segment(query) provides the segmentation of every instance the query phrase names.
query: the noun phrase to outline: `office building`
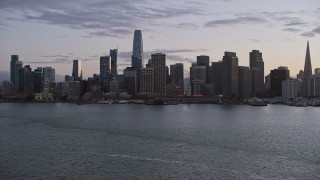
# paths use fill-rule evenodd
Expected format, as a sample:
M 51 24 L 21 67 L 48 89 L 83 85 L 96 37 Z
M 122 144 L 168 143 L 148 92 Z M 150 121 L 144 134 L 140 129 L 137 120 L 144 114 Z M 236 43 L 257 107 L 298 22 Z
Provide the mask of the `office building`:
M 283 81 L 289 78 L 290 74 L 289 75 L 289 71 L 287 67 L 278 67 L 278 69 L 271 70 L 270 75 L 270 91 L 274 97 L 282 97 L 282 81 Z
M 161 53 L 151 54 L 151 59 L 150 61 L 151 67 L 153 70 L 154 80 L 153 82 L 154 86 L 153 90 L 155 95 L 161 96 L 165 95 L 166 91 L 166 55 Z
M 117 69 L 117 63 L 118 53 L 118 49 L 112 49 L 110 50 L 111 66 L 111 78 L 114 79 L 116 78 L 118 74 Z
M 43 79 L 46 80 L 46 79 L 50 82 L 55 82 L 55 69 L 51 67 L 44 67 L 43 70 Z
M 228 99 L 235 99 L 237 98 L 239 93 L 238 90 L 238 59 L 235 52 L 225 52 L 224 56 L 223 57 L 224 70 L 223 77 L 223 95 Z
M 72 76 L 76 82 L 77 81 L 82 80 L 82 76 L 81 61 L 79 60 L 73 60 L 73 63 Z
M 251 97 L 252 93 L 252 70 L 248 68 L 250 67 L 239 66 L 239 75 L 238 73 L 239 79 L 239 97 L 242 98 L 247 98 Z
M 134 67 L 138 72 L 143 66 L 143 49 L 143 45 L 142 34 L 141 30 L 135 30 L 134 35 L 133 45 L 132 62 L 132 67 Z
M 154 90 L 154 70 L 151 68 L 143 68 L 139 71 L 140 73 L 140 94 L 143 96 L 148 96 L 146 97 L 153 96 Z
M 137 85 L 136 78 L 137 74 L 135 68 L 131 67 L 126 67 L 128 68 L 124 69 L 123 75 L 124 73 L 124 78 L 123 87 L 122 87 L 126 93 L 127 92 L 130 95 L 135 96 L 136 94 L 136 83 Z
M 33 90 L 34 88 L 34 93 L 41 93 L 42 88 L 43 72 L 43 68 L 39 67 L 36 67 L 38 68 L 34 70 L 33 75 L 33 80 L 34 86 Z
M 299 97 L 300 95 L 300 88 L 302 81 L 298 79 L 289 78 L 283 81 L 282 82 L 282 97 L 287 99 L 292 98 Z
M 250 67 L 252 74 L 252 95 L 255 96 L 260 96 L 264 90 L 264 62 L 262 57 L 262 53 L 258 50 L 251 50 L 253 51 L 249 53 L 250 59 Z
M 100 59 L 100 75 L 101 81 L 109 81 L 110 79 L 110 56 L 101 56 Z

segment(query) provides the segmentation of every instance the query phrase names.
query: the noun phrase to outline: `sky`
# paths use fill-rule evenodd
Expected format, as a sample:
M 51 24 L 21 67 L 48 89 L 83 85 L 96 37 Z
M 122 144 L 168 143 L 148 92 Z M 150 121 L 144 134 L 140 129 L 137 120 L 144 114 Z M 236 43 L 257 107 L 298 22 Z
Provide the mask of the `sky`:
M 196 56 L 203 55 L 210 55 L 210 62 L 215 62 L 221 60 L 225 51 L 236 52 L 241 66 L 249 66 L 249 52 L 254 49 L 261 50 L 265 64 L 265 75 L 279 66 L 287 66 L 290 70 L 290 75 L 294 76 L 304 68 L 307 40 L 310 44 L 311 60 L 313 69 L 320 68 L 320 0 L 194 0 L 92 0 L 4 0 L 0 0 L 0 76 L 4 77 L 9 71 L 11 54 L 18 54 L 25 65 L 31 64 L 32 68 L 50 66 L 56 69 L 58 79 L 66 75 L 71 75 L 73 58 L 81 60 L 84 77 L 91 77 L 94 73 L 99 74 L 99 56 L 109 55 L 109 50 L 118 48 L 118 70 L 121 74 L 125 67 L 131 66 L 131 59 L 134 29 L 142 30 L 144 50 L 144 64 L 146 64 L 152 53 L 166 53 L 167 65 L 184 62 L 185 75 L 189 77 L 189 68 L 192 62 L 196 62 Z

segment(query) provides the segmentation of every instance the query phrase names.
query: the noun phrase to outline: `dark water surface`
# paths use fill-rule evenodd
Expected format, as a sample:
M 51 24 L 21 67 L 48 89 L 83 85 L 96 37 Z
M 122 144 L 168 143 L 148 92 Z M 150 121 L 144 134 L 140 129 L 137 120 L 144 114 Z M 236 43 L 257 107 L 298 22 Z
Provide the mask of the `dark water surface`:
M 275 105 L 270 105 L 266 107 L 203 105 L 152 106 L 142 105 L 87 105 L 61 104 L 0 104 L 0 179 L 320 179 L 320 108 L 309 107 L 303 108 Z

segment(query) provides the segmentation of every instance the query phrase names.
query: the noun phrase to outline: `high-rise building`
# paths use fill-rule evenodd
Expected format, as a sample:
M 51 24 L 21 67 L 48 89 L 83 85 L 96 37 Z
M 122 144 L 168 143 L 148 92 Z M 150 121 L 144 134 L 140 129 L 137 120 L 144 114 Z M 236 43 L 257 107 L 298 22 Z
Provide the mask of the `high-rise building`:
M 258 50 L 251 50 L 253 51 L 249 53 L 250 57 L 250 68 L 252 72 L 252 92 L 253 96 L 259 96 L 264 90 L 264 62 L 262 57 L 262 53 Z
M 271 70 L 270 73 L 270 90 L 273 95 L 273 96 L 277 97 L 281 97 L 282 95 L 282 81 L 283 81 L 289 78 L 290 74 L 289 75 L 289 71 L 287 67 L 278 67 L 278 69 Z
M 110 78 L 110 56 L 101 56 L 100 59 L 100 77 L 102 81 L 108 81 Z
M 283 81 L 282 82 L 282 97 L 285 98 L 292 98 L 299 97 L 300 91 L 301 81 L 302 80 L 289 78 Z
M 218 61 L 220 62 L 212 62 L 212 81 L 214 85 L 214 91 L 216 95 L 220 95 L 223 94 L 223 77 L 222 79 L 224 72 L 224 65 L 222 61 Z
M 170 76 L 171 76 L 170 80 L 172 80 L 169 82 L 174 83 L 182 83 L 183 85 L 184 79 L 184 68 L 183 63 L 177 63 L 173 65 L 170 65 Z
M 132 62 L 132 67 L 134 67 L 138 72 L 143 66 L 143 59 L 144 61 L 143 52 L 143 43 L 141 30 L 135 30 L 134 35 L 133 45 Z
M 77 81 L 78 81 L 82 79 L 82 75 L 81 62 L 80 60 L 73 60 L 73 63 L 72 76 L 76 82 Z
M 160 96 L 165 95 L 166 91 L 166 55 L 161 53 L 155 53 L 157 54 L 152 54 L 151 57 L 150 63 L 154 73 L 154 87 L 153 89 L 156 96 L 158 95 Z
M 238 90 L 238 59 L 235 52 L 225 52 L 223 59 L 224 68 L 223 81 L 224 79 L 223 86 L 223 95 L 228 99 L 232 99 L 237 98 L 239 93 Z
M 146 96 L 152 96 L 154 92 L 154 70 L 151 68 L 143 68 L 139 71 L 140 73 L 140 94 Z
M 131 67 L 126 67 L 128 68 L 124 69 L 123 75 L 124 73 L 124 78 L 123 87 L 124 91 L 128 92 L 129 95 L 135 96 L 136 94 L 136 76 L 137 76 L 135 68 Z
M 13 89 L 17 89 L 19 87 L 15 86 L 17 85 L 16 82 L 16 75 L 18 70 L 16 70 L 16 62 L 20 61 L 19 60 L 19 56 L 17 55 L 11 55 L 10 68 L 10 80 L 13 84 Z
M 311 59 L 310 55 L 309 42 L 308 40 L 307 45 L 305 61 L 304 72 L 303 81 L 304 97 L 308 97 L 312 95 L 311 88 L 312 71 Z
M 41 93 L 43 80 L 43 68 L 40 67 L 36 67 L 38 68 L 34 70 L 33 75 L 34 86 L 33 90 L 34 88 L 34 93 Z
M 171 96 L 184 95 L 184 68 L 183 63 L 177 63 L 173 65 L 170 65 L 170 84 L 167 85 L 167 95 Z
M 46 80 L 46 79 L 50 82 L 55 82 L 55 69 L 51 67 L 44 67 L 43 70 L 43 79 Z
M 118 49 L 112 49 L 110 50 L 111 64 L 111 76 L 114 80 L 116 78 L 118 74 L 117 69 L 117 61 L 118 53 Z
M 252 70 L 249 69 L 249 67 L 239 66 L 239 75 L 238 73 L 239 79 L 239 97 L 244 98 L 246 98 L 251 97 L 252 91 Z
M 203 95 L 202 89 L 206 83 L 207 79 L 207 67 L 205 66 L 192 65 L 194 66 L 190 67 L 190 76 L 191 94 L 192 96 Z
M 311 80 L 311 95 L 312 97 L 316 97 L 319 98 L 320 96 L 320 76 L 314 76 Z
M 206 74 L 207 78 L 206 76 L 206 83 L 211 83 L 212 79 L 211 81 L 211 74 L 210 70 L 211 70 L 209 62 L 210 59 L 209 56 L 203 55 L 199 56 L 197 56 L 197 66 L 205 66 L 206 68 L 206 72 L 207 70 Z

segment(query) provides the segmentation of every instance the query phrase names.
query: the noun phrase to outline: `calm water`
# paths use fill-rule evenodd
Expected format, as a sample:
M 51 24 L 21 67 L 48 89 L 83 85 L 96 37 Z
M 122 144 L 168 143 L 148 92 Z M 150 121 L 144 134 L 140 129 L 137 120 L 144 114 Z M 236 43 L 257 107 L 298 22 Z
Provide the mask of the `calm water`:
M 303 108 L 274 105 L 270 105 L 266 107 L 204 105 L 151 106 L 143 105 L 85 105 L 63 104 L 0 104 L 0 179 L 320 179 L 320 108 L 309 107 Z

